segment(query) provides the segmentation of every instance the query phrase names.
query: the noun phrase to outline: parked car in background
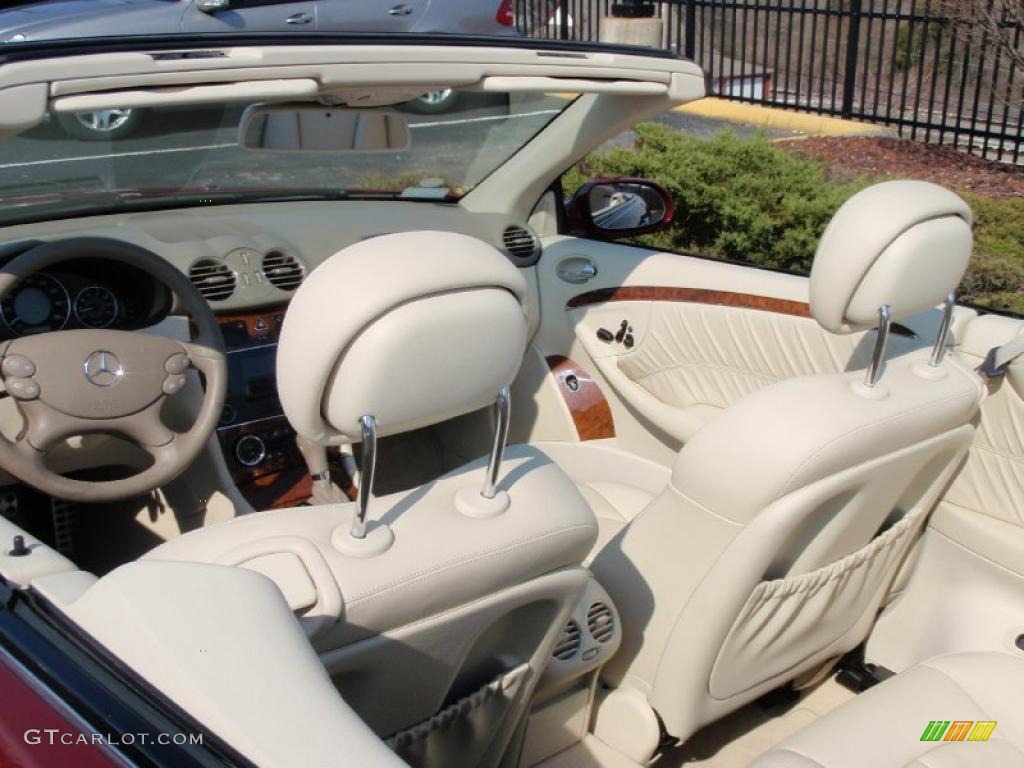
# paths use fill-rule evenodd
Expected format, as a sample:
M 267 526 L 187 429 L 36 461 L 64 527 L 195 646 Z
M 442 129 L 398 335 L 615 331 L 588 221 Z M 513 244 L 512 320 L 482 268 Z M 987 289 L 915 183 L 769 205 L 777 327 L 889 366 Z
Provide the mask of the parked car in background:
M 509 36 L 517 34 L 512 0 L 52 0 L 18 3 L 0 11 L 0 43 L 70 38 L 157 34 L 201 34 L 231 32 L 321 32 L 442 33 Z M 60 115 L 57 120 L 66 133 L 78 139 L 92 141 L 118 140 L 134 133 L 145 118 L 143 109 L 109 109 Z M 410 111 L 432 114 L 448 111 L 458 105 L 458 96 L 451 88 L 427 92 L 420 100 L 409 104 Z

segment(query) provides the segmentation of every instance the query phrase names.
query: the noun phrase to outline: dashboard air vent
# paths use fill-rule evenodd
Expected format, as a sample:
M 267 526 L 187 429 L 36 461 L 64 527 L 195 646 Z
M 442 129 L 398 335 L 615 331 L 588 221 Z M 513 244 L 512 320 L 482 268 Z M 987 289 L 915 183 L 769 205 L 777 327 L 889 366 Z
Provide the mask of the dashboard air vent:
M 271 250 L 263 256 L 262 269 L 264 274 L 270 283 L 279 289 L 285 291 L 294 291 L 304 278 L 304 270 L 302 265 L 294 256 L 279 250 Z
M 587 614 L 587 622 L 590 635 L 599 642 L 604 643 L 613 638 L 615 631 L 615 620 L 610 608 L 605 602 L 595 602 L 590 607 Z
M 562 630 L 552 654 L 555 659 L 562 661 L 566 661 L 572 659 L 579 651 L 581 644 L 581 635 L 579 626 L 574 620 L 570 620 L 566 627 Z
M 531 259 L 538 255 L 540 247 L 536 238 L 530 230 L 520 225 L 510 225 L 503 232 L 502 236 L 503 244 L 507 252 L 516 259 Z
M 210 259 L 201 259 L 192 265 L 189 272 L 189 279 L 207 301 L 221 301 L 230 297 L 234 292 L 236 285 L 235 273 L 226 264 Z

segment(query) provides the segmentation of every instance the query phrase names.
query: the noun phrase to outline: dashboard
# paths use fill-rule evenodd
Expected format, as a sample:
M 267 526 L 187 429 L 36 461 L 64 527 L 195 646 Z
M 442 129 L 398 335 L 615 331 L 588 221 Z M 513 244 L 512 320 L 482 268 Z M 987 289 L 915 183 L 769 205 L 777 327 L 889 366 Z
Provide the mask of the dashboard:
M 394 201 L 303 202 L 249 204 L 126 213 L 36 223 L 0 228 L 0 241 L 13 243 L 83 236 L 108 237 L 136 244 L 158 254 L 188 277 L 217 315 L 228 352 L 229 375 L 225 406 L 216 433 L 227 473 L 242 495 L 258 510 L 298 504 L 311 493 L 309 474 L 277 395 L 275 368 L 278 336 L 290 300 L 301 281 L 323 261 L 350 244 L 390 232 L 408 230 L 448 230 L 474 236 L 494 245 L 519 266 L 531 266 L 540 255 L 537 240 L 524 224 L 502 213 L 472 212 L 458 205 Z M 173 295 L 141 270 L 97 256 L 61 263 L 25 278 L 0 305 L 0 340 L 50 331 L 87 328 L 140 329 L 156 324 L 175 311 Z M 105 465 L 108 457 L 99 452 L 94 456 L 79 455 L 76 460 L 86 467 Z M 338 311 L 344 311 L 346 286 L 338 286 Z M 539 321 L 536 301 L 530 301 L 532 330 Z
M 0 304 L 0 338 L 6 339 L 52 331 L 78 329 L 101 329 L 136 330 L 159 322 L 169 313 L 173 300 L 168 289 L 135 267 L 97 257 L 69 262 L 30 275 L 20 282 Z

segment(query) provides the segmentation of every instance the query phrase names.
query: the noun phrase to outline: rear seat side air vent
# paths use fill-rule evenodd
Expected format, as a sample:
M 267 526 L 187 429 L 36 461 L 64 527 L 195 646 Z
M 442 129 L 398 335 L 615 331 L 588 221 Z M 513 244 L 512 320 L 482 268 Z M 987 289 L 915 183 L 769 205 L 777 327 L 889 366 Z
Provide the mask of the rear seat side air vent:
M 541 252 L 540 244 L 533 232 L 525 226 L 514 224 L 505 228 L 502 233 L 502 243 L 507 254 L 520 266 L 531 266 L 536 263 L 540 256 Z
M 193 263 L 189 271 L 189 279 L 203 297 L 208 301 L 224 301 L 234 293 L 236 286 L 236 276 L 229 266 L 219 261 L 211 259 L 201 259 Z
M 588 630 L 591 636 L 600 643 L 606 643 L 614 637 L 616 629 L 614 616 L 610 608 L 605 602 L 597 601 L 590 606 L 587 613 Z
M 264 255 L 262 263 L 262 271 L 269 282 L 282 291 L 294 291 L 302 281 L 305 275 L 304 267 L 294 256 L 281 250 L 274 249 Z
M 553 658 L 562 661 L 567 661 L 572 659 L 579 653 L 581 645 L 581 633 L 579 625 L 574 620 L 570 620 L 560 634 L 552 653 Z

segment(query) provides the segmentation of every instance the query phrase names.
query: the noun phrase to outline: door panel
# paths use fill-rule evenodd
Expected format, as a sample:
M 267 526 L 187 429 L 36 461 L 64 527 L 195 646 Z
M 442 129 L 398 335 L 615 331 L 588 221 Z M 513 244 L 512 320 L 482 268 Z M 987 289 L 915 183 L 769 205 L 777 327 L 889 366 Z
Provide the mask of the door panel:
M 548 240 L 539 268 L 543 320 L 535 342 L 546 355 L 565 354 L 595 370 L 600 382 L 622 406 L 615 414 L 616 425 L 633 420 L 673 452 L 720 410 L 757 389 L 792 376 L 864 368 L 875 334 L 833 335 L 822 330 L 809 316 L 806 278 L 702 259 L 580 239 L 559 237 Z M 898 354 L 931 343 L 938 326 L 938 312 L 907 320 L 890 338 L 889 354 Z M 578 269 L 580 258 L 591 261 L 597 274 L 586 283 L 568 282 L 559 275 L 563 261 Z M 632 343 L 614 339 L 624 322 Z
M 330 31 L 340 31 L 401 32 L 411 30 L 424 14 L 429 4 L 429 0 L 318 0 L 318 13 L 320 29 Z
M 213 13 L 208 13 L 198 10 L 194 2 L 189 3 L 183 19 L 183 31 L 187 33 L 210 33 L 230 31 L 275 32 L 285 31 L 308 32 L 317 29 L 315 0 L 232 0 L 227 9 Z

